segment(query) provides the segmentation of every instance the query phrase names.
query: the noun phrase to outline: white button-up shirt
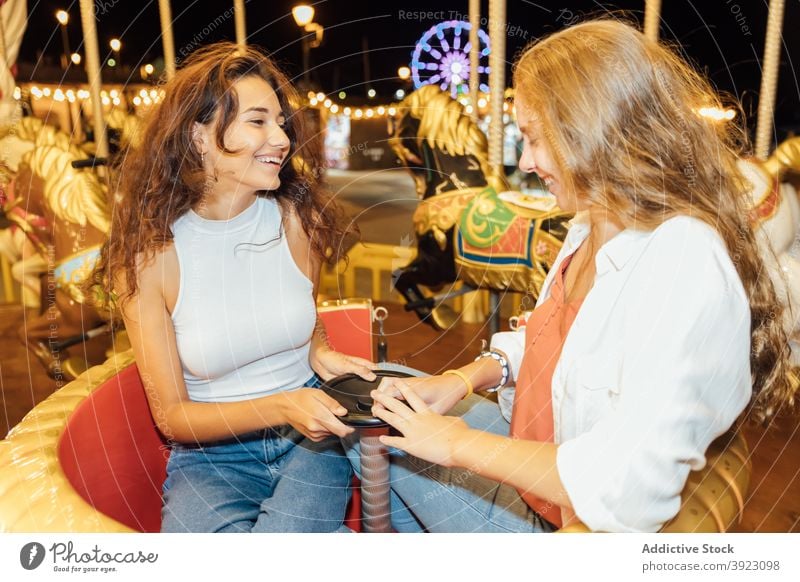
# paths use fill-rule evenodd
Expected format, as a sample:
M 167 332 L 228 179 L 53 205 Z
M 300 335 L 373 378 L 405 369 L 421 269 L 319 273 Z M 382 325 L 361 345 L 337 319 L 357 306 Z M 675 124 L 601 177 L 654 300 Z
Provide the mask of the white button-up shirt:
M 578 517 L 594 531 L 656 531 L 679 511 L 681 493 L 690 470 L 702 469 L 709 444 L 732 425 L 751 398 L 750 351 L 750 314 L 748 298 L 723 241 L 716 231 L 697 219 L 682 216 L 668 220 L 653 231 L 623 230 L 596 253 L 596 279 L 571 326 L 552 379 L 552 401 L 558 472 Z M 584 217 L 576 217 L 539 298 L 539 305 L 549 296 L 553 276 L 564 258 L 574 252 L 590 232 Z M 517 377 L 524 347 L 524 331 L 495 333 L 491 345 L 509 355 L 512 376 Z M 506 415 L 514 393 L 508 390 L 501 394 L 501 405 Z

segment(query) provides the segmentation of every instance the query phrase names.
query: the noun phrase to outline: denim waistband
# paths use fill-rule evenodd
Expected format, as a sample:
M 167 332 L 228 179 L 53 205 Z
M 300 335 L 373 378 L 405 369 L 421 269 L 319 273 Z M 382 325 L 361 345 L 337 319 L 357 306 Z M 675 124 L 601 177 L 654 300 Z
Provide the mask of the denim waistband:
M 243 445 L 263 441 L 269 439 L 289 439 L 297 441 L 298 432 L 292 426 L 287 424 L 264 428 L 212 442 L 198 443 L 177 443 L 173 444 L 173 450 L 198 450 L 211 449 L 215 447 L 226 447 L 232 445 Z M 322 380 L 315 373 L 308 381 L 304 383 L 304 387 L 319 388 L 322 384 Z

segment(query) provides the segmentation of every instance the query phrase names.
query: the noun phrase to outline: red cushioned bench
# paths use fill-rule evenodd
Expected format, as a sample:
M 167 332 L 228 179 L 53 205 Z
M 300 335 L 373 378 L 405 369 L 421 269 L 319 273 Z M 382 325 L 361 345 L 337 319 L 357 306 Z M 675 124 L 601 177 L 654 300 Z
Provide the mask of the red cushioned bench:
M 4 472 L 0 484 L 0 530 L 65 531 L 125 531 L 158 532 L 161 524 L 161 488 L 165 479 L 169 448 L 155 426 L 139 374 L 131 353 L 116 355 L 105 364 L 93 368 L 34 409 L 0 444 L 0 461 L 19 470 L 14 473 Z M 372 360 L 372 306 L 370 300 L 343 300 L 319 304 L 319 310 L 326 327 L 330 343 L 336 350 Z M 44 464 L 53 478 L 46 483 L 28 478 L 18 479 L 31 459 Z M 360 496 L 356 486 L 345 523 L 352 529 L 360 531 Z M 53 429 L 41 435 L 42 423 L 53 425 Z M 23 503 L 22 493 L 29 494 Z

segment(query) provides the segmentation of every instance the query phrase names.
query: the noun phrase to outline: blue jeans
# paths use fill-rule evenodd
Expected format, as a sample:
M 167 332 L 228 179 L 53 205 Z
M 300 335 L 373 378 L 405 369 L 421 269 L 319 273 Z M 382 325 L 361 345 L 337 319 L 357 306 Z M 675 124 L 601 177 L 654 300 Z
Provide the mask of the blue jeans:
M 392 448 L 390 470 L 392 525 L 397 532 L 417 532 L 426 531 L 440 533 L 468 532 L 473 533 L 548 532 L 555 529 L 527 505 L 514 488 L 482 477 L 466 469 L 440 467 Z M 472 428 L 508 437 L 510 425 L 502 416 L 497 404 L 479 396 L 472 396 L 455 406 L 449 415 L 462 417 Z M 360 467 L 357 432 L 344 440 L 347 456 L 360 476 Z
M 163 487 L 162 532 L 333 532 L 341 528 L 351 493 L 352 470 L 339 441 L 334 437 L 315 444 L 288 425 L 258 431 L 209 445 L 175 445 L 168 462 L 167 477 Z

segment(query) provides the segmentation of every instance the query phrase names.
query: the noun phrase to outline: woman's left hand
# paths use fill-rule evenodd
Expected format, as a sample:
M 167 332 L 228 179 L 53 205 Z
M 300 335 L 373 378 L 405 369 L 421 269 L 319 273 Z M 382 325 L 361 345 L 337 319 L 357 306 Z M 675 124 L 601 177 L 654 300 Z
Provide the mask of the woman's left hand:
M 313 351 L 310 358 L 310 363 L 313 370 L 325 381 L 338 376 L 349 373 L 354 373 L 369 381 L 375 380 L 376 376 L 373 371 L 378 368 L 376 364 L 363 358 L 348 355 L 326 348 Z
M 405 402 L 381 392 L 373 391 L 370 396 L 382 406 L 373 406 L 373 414 L 383 420 L 402 433 L 403 437 L 383 436 L 379 437 L 382 443 L 405 451 L 412 455 L 430 462 L 447 467 L 455 465 L 454 453 L 458 442 L 469 430 L 468 425 L 459 417 L 442 416 L 432 411 L 426 404 L 412 389 L 405 385 L 399 386 Z

